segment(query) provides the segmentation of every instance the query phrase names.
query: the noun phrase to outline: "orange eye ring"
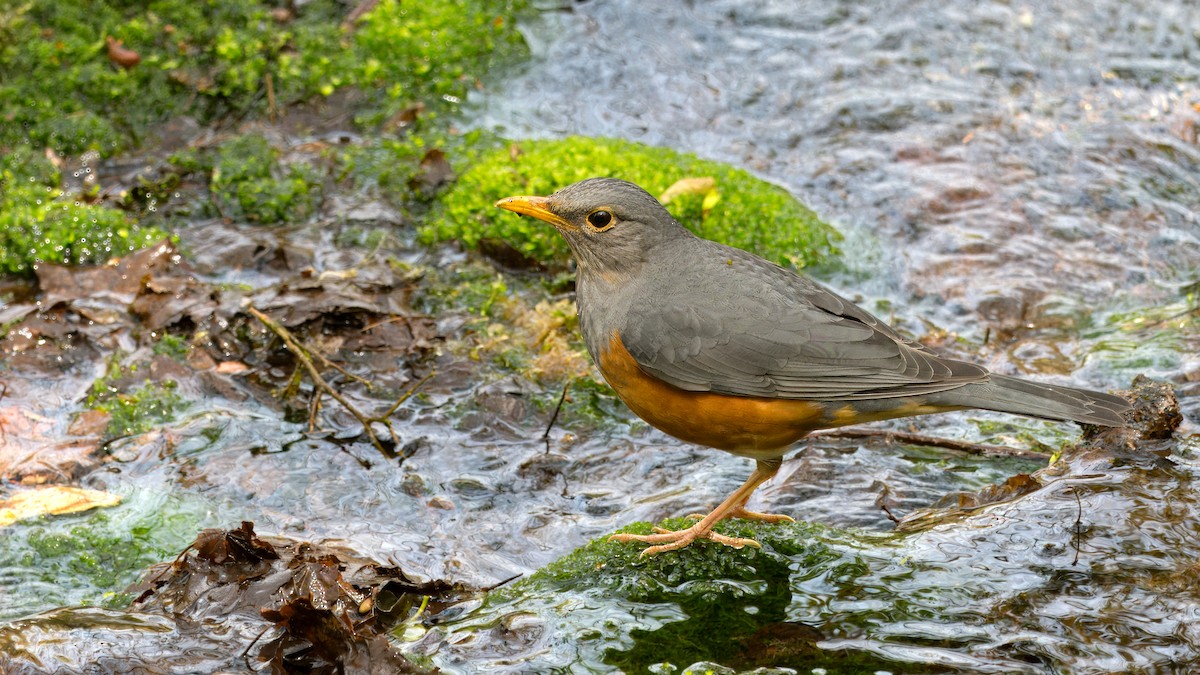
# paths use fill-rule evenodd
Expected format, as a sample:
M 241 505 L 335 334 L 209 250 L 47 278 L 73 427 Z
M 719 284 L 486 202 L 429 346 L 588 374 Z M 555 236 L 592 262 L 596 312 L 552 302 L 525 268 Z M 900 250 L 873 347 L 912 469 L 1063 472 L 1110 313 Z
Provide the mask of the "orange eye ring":
M 598 232 L 604 231 L 612 227 L 615 223 L 616 219 L 608 209 L 598 209 L 588 214 L 587 219 L 588 225 Z

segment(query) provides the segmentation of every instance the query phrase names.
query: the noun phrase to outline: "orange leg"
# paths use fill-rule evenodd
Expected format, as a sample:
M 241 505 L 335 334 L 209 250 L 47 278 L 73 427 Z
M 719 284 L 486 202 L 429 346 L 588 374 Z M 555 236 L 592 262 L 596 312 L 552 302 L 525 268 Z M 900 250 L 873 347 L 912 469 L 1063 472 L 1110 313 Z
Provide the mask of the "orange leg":
M 654 545 L 642 550 L 642 557 L 682 548 L 699 539 L 706 539 L 736 548 L 750 546 L 761 548 L 757 541 L 750 539 L 729 537 L 712 531 L 713 526 L 720 520 L 731 517 L 751 519 L 774 523 L 792 521 L 788 516 L 757 513 L 746 510 L 744 506 L 755 489 L 776 474 L 782 462 L 778 457 L 767 460 L 758 460 L 754 471 L 746 482 L 710 513 L 694 525 L 684 530 L 672 531 L 656 527 L 651 535 L 618 534 L 610 536 L 609 541 L 625 543 L 635 541 Z

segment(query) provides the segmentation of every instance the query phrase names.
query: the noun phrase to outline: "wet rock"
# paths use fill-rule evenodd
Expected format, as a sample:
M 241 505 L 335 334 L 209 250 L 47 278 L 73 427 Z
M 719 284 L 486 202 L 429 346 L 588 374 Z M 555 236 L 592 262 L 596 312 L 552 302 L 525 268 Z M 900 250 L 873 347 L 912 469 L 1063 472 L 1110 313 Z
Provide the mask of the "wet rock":
M 480 409 L 494 414 L 502 420 L 513 423 L 524 420 L 529 415 L 529 407 L 531 398 L 535 392 L 527 380 L 511 377 L 504 380 L 481 387 L 475 392 L 475 400 Z

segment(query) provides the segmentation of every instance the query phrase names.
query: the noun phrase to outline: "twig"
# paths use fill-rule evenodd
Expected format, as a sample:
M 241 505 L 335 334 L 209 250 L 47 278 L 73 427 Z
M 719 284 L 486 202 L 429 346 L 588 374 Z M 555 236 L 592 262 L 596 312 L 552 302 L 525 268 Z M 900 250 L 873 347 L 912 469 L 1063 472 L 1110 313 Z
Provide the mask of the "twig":
M 875 429 L 844 428 L 827 430 L 811 433 L 807 438 L 844 438 L 848 439 L 881 438 L 888 442 L 897 442 L 930 447 L 937 447 L 961 451 L 973 454 L 992 456 L 1005 456 L 1032 459 L 1047 460 L 1051 455 L 1037 451 L 942 438 L 909 432 Z
M 483 592 L 490 592 L 496 589 L 524 576 L 524 573 L 519 573 L 510 577 L 500 581 L 490 586 L 484 587 L 480 589 Z
M 564 385 L 562 392 L 549 422 L 541 438 L 543 440 L 548 440 L 550 432 L 556 422 L 566 398 L 572 379 L 568 378 Z
M 313 363 L 312 354 L 284 327 L 253 306 L 248 306 L 247 311 L 281 339 L 290 352 L 294 355 L 308 374 L 316 390 L 314 397 L 319 398 L 320 392 L 326 393 L 340 404 L 356 418 L 376 449 L 388 459 L 393 459 L 398 456 L 395 451 L 386 449 L 371 426 L 375 423 L 383 424 L 388 430 L 394 444 L 398 445 L 399 439 L 391 423 L 390 416 L 400 405 L 414 394 L 418 388 L 431 378 L 435 373 L 431 372 L 415 384 L 392 406 L 381 416 L 367 416 L 346 399 L 323 378 Z M 310 413 L 315 415 L 315 411 L 310 408 Z
M 432 371 L 419 380 L 394 403 L 381 417 L 388 418 L 422 386 L 437 373 Z
M 379 0 L 361 0 L 358 4 L 347 16 L 340 27 L 344 30 L 351 31 L 355 29 L 358 20 L 375 8 Z
M 268 105 L 268 110 L 269 120 L 274 124 L 277 120 L 277 108 L 274 91 L 273 82 L 273 77 L 269 71 L 264 74 L 264 78 Z

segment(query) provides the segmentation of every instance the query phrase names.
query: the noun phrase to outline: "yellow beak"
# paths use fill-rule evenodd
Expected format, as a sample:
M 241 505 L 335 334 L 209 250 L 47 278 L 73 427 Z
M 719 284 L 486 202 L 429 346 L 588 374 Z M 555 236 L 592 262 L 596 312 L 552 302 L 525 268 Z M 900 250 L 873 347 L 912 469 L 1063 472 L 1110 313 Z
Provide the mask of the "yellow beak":
M 552 225 L 561 230 L 574 231 L 579 229 L 549 209 L 549 198 L 534 196 L 515 196 L 499 200 L 495 203 L 496 207 L 536 218 Z

